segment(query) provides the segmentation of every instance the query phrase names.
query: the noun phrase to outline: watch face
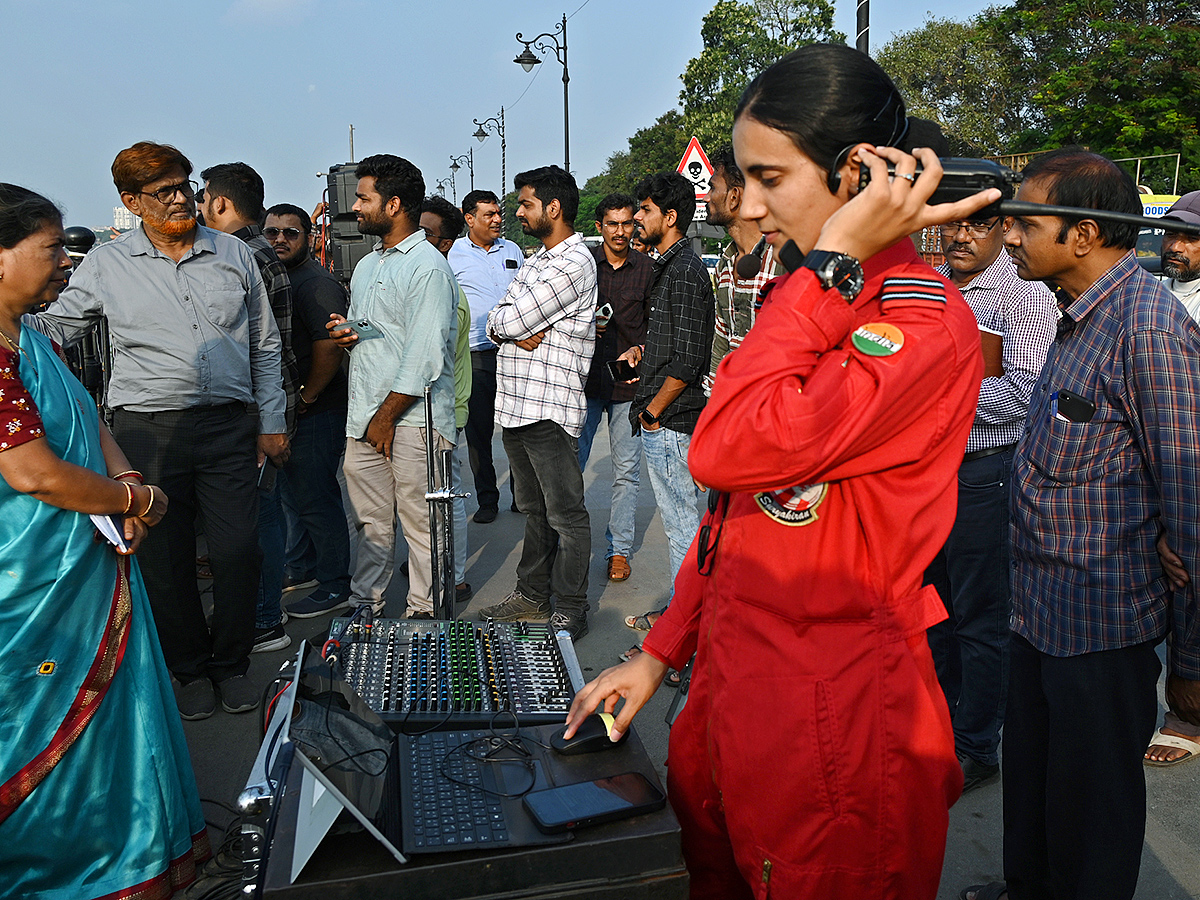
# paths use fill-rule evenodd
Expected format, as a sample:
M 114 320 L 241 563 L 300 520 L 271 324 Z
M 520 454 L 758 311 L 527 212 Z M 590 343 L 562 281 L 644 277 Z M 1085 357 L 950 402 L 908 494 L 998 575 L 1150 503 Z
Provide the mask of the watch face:
M 864 278 L 861 266 L 855 258 L 844 255 L 834 257 L 831 275 L 832 286 L 848 300 L 852 299 L 860 293 L 864 285 Z

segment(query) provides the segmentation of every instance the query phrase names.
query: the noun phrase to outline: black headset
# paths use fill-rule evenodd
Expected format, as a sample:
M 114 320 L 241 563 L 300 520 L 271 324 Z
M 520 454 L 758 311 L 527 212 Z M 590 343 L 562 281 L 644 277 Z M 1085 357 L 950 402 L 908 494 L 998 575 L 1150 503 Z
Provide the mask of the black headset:
M 894 107 L 895 122 L 891 136 L 882 145 L 887 146 L 897 146 L 902 142 L 908 131 L 909 123 L 904 111 L 903 101 L 898 92 L 893 91 L 883 106 L 876 115 L 871 118 L 872 123 L 878 121 L 890 107 Z M 839 169 L 845 162 L 849 154 L 860 141 L 843 148 L 835 157 L 827 176 L 827 186 L 831 194 L 836 195 L 840 188 L 842 179 Z

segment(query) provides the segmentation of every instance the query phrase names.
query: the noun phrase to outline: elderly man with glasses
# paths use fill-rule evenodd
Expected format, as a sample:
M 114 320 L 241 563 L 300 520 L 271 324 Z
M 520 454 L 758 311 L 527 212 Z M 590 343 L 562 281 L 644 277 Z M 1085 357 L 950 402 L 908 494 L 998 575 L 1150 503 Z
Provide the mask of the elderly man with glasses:
M 959 474 L 958 512 L 949 538 L 927 571 L 926 582 L 935 585 L 949 613 L 949 619 L 931 628 L 928 635 L 937 673 L 951 712 L 957 753 L 964 771 L 964 793 L 999 778 L 998 750 L 1007 692 L 1010 581 L 1008 495 L 1014 448 L 1021 435 L 1034 386 L 1054 335 L 1056 316 L 1053 296 L 1042 283 L 1021 281 L 1010 257 L 1003 250 L 1007 220 L 996 217 L 948 223 L 939 228 L 946 262 L 937 270 L 964 295 L 980 326 L 985 368 L 976 414 Z
M 98 247 L 83 260 L 57 302 L 39 317 L 41 327 L 66 343 L 79 339 L 102 318 L 107 320 L 114 355 L 106 404 L 112 411 L 114 436 L 145 480 L 161 486 L 171 498 L 170 509 L 138 554 L 167 666 L 180 684 L 177 699 L 182 717 L 197 720 L 213 714 L 218 694 L 226 712 L 245 712 L 258 706 L 258 690 L 245 678 L 252 646 L 261 559 L 257 531 L 259 465 L 268 457 L 281 466 L 288 454 L 279 334 L 253 252 L 242 240 L 197 224 L 192 164 L 174 147 L 142 141 L 118 154 L 111 169 L 123 205 L 142 220 L 140 227 Z M 195 520 L 202 519 L 214 578 L 212 620 L 206 623 L 195 577 Z

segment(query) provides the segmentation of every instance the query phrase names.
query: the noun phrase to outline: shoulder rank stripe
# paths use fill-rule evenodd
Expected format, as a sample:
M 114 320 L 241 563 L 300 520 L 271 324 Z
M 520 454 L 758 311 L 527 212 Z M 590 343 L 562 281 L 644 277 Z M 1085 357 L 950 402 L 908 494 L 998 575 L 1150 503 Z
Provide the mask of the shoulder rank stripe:
M 939 280 L 910 277 L 894 277 L 885 279 L 881 291 L 881 303 L 884 310 L 893 305 L 910 306 L 926 306 L 944 308 L 946 304 L 945 284 Z

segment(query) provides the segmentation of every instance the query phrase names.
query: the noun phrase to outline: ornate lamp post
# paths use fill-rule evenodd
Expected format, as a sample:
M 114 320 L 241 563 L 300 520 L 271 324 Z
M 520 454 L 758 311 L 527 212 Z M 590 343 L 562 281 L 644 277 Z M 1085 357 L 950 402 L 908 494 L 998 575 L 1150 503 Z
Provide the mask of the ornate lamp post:
M 482 121 L 473 118 L 473 123 L 478 126 L 473 135 L 478 141 L 483 142 L 491 132 L 498 134 L 501 142 L 501 155 L 502 173 L 500 194 L 502 219 L 504 215 L 504 209 L 503 198 L 507 190 L 506 175 L 506 146 L 504 116 L 504 108 L 501 106 L 498 117 L 489 117 Z
M 468 154 L 451 157 L 450 169 L 455 173 L 461 169 L 461 162 L 465 161 L 469 169 L 471 190 L 474 191 L 473 148 L 469 148 Z
M 568 90 L 569 76 L 567 60 L 567 18 L 564 12 L 561 22 L 552 33 L 543 33 L 529 40 L 525 40 L 520 32 L 516 34 L 516 39 L 524 45 L 524 49 L 513 61 L 530 73 L 534 67 L 543 61 L 531 50 L 531 45 L 542 53 L 552 50 L 557 60 L 563 67 L 562 79 L 564 92 L 564 168 L 569 174 L 569 105 Z

